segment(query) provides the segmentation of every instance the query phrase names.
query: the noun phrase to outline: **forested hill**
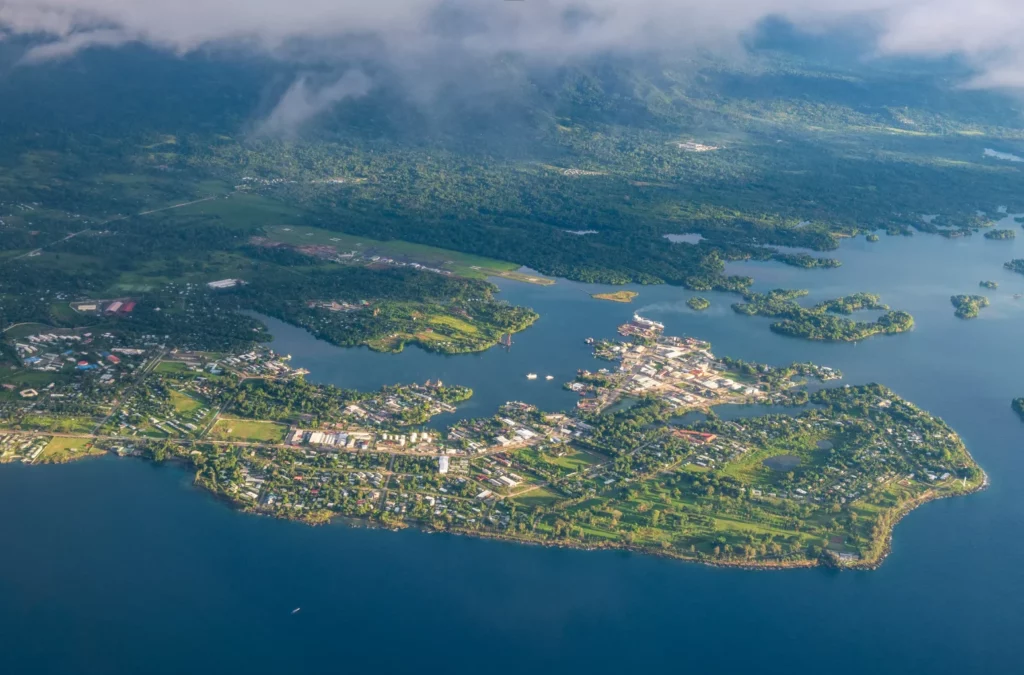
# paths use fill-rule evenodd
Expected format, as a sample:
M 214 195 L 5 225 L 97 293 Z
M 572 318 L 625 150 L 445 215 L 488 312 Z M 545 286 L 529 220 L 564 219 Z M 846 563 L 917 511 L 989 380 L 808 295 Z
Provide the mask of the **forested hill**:
M 373 84 L 367 96 L 340 102 L 284 138 L 260 135 L 260 123 L 301 74 L 316 87 L 335 81 L 345 69 L 310 68 L 231 54 L 204 53 L 178 57 L 136 46 L 91 50 L 67 61 L 14 67 L 21 44 L 13 39 L 0 43 L 0 139 L 0 202 L 42 204 L 54 219 L 9 217 L 2 226 L 13 250 L 29 231 L 74 232 L 66 214 L 102 220 L 240 188 L 287 206 L 291 220 L 351 233 L 431 244 L 529 265 L 543 272 L 584 280 L 681 283 L 696 288 L 743 288 L 744 280 L 723 278 L 724 259 L 772 257 L 806 267 L 832 262 L 780 255 L 763 245 L 803 246 L 824 252 L 836 246 L 835 236 L 874 230 L 952 232 L 985 224 L 998 205 L 1022 211 L 1020 164 L 983 155 L 986 148 L 1024 155 L 1024 129 L 1011 101 L 992 93 L 962 90 L 948 73 L 894 68 L 891 64 L 824 66 L 805 55 L 760 49 L 743 60 L 603 58 L 542 69 L 511 57 L 462 65 L 445 81 L 360 62 Z M 670 244 L 662 235 L 683 232 L 704 234 L 700 245 Z

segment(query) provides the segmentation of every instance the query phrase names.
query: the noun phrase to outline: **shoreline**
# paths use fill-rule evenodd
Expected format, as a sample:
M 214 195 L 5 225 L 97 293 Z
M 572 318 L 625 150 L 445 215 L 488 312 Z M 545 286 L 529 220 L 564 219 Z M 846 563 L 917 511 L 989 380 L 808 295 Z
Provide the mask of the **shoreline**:
M 982 468 L 982 480 L 974 489 L 961 493 L 941 493 L 927 492 L 899 506 L 886 533 L 879 557 L 846 563 L 833 559 L 827 563 L 824 555 L 817 559 L 797 559 L 777 561 L 726 560 L 704 559 L 664 550 L 615 542 L 593 544 L 520 538 L 499 532 L 462 529 L 437 529 L 422 521 L 394 523 L 384 523 L 374 518 L 324 512 L 315 512 L 316 517 L 306 518 L 268 511 L 242 501 L 226 493 L 213 490 L 198 479 L 194 464 L 186 458 L 173 456 L 159 461 L 143 455 L 120 455 L 108 452 L 71 458 L 65 461 L 27 465 L 45 467 L 110 456 L 116 458 L 143 460 L 156 465 L 171 465 L 184 471 L 192 472 L 192 487 L 199 488 L 218 502 L 241 514 L 273 518 L 313 527 L 337 524 L 354 528 L 385 529 L 395 532 L 411 528 L 423 534 L 446 534 L 456 536 L 465 536 L 513 544 L 594 552 L 599 551 L 620 551 L 712 567 L 762 572 L 820 568 L 842 570 L 871 571 L 879 569 L 891 552 L 896 526 L 913 511 L 933 501 L 947 498 L 967 496 L 985 491 L 990 485 L 988 474 Z

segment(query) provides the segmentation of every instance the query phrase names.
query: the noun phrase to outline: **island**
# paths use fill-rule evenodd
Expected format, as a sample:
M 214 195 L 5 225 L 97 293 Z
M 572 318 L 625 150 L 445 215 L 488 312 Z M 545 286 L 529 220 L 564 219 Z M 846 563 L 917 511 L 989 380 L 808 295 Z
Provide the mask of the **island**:
M 983 236 L 987 239 L 996 240 L 1005 240 L 1014 239 L 1016 235 L 1015 231 L 1010 229 L 993 229 L 985 232 Z
M 622 339 L 594 342 L 594 356 L 607 367 L 580 370 L 568 387 L 580 396 L 574 410 L 555 413 L 510 400 L 490 417 L 462 420 L 441 431 L 423 425 L 473 395 L 469 389 L 436 381 L 361 392 L 310 383 L 288 357 L 259 346 L 236 352 L 195 351 L 119 333 L 92 334 L 27 326 L 13 337 L 13 348 L 34 381 L 52 380 L 53 387 L 0 390 L 0 462 L 57 463 L 110 453 L 185 464 L 195 475 L 195 483 L 243 511 L 317 524 L 342 516 L 390 528 L 413 527 L 521 542 L 592 549 L 619 548 L 716 565 L 761 568 L 825 566 L 874 568 L 886 557 L 894 525 L 911 510 L 930 500 L 966 494 L 984 488 L 988 482 L 953 429 L 878 384 L 805 389 L 808 380 L 832 383 L 842 374 L 807 362 L 777 367 L 717 357 L 706 341 L 665 335 L 663 324 L 636 315 L 618 329 Z M 725 422 L 714 411 L 727 404 L 787 406 L 792 414 L 752 414 Z
M 979 282 L 979 286 L 989 289 L 993 289 L 993 290 L 998 288 L 998 283 L 994 281 L 983 281 Z
M 989 305 L 989 301 L 987 297 L 978 295 L 955 295 L 951 297 L 951 301 L 955 309 L 955 315 L 960 318 L 965 319 L 977 318 L 981 309 Z
M 1024 398 L 1015 398 L 1012 402 L 1011 407 L 1018 415 L 1024 422 Z
M 695 296 L 687 300 L 686 304 L 692 309 L 696 311 L 703 311 L 710 307 L 710 301 L 703 297 Z
M 623 290 L 614 292 L 591 294 L 591 297 L 596 299 L 622 303 L 631 303 L 638 295 L 636 291 Z
M 794 267 L 799 267 L 807 269 L 830 268 L 837 268 L 841 266 L 841 261 L 833 258 L 823 258 L 810 255 L 806 253 L 796 253 L 798 254 L 777 252 L 772 255 L 772 259 Z
M 782 319 L 770 325 L 771 330 L 780 334 L 812 340 L 837 341 L 857 341 L 879 334 L 895 334 L 911 330 L 915 322 L 909 313 L 891 309 L 882 303 L 877 295 L 860 293 L 825 301 L 810 308 L 800 305 L 796 300 L 807 295 L 807 290 L 776 289 L 765 293 L 748 292 L 744 296 L 744 302 L 732 304 L 734 312 L 752 316 L 762 316 Z M 849 315 L 861 310 L 877 310 L 886 312 L 873 321 L 855 321 L 838 315 Z
M 870 233 L 865 236 L 866 241 L 874 243 L 875 242 L 879 242 L 880 238 L 877 234 L 873 233 Z
M 1024 274 L 1024 259 L 1014 259 L 1004 264 L 1004 268 L 1017 273 Z

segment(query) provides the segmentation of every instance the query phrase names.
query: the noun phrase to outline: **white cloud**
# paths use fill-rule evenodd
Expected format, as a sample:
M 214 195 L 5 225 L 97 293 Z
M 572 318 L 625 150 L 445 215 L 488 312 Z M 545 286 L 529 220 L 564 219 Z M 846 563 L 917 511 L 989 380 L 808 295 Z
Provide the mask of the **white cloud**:
M 369 77 L 359 70 L 349 70 L 342 77 L 331 83 L 319 87 L 311 83 L 309 76 L 302 76 L 291 85 L 268 116 L 262 121 L 257 129 L 257 135 L 289 136 L 297 132 L 301 126 L 340 101 L 365 96 L 370 89 L 372 83 Z
M 978 86 L 1024 86 L 1024 0 L 523 0 L 517 3 L 503 0 L 5 0 L 0 7 L 0 25 L 10 32 L 47 34 L 53 42 L 32 52 L 31 59 L 57 58 L 86 47 L 140 41 L 179 52 L 224 42 L 241 42 L 274 51 L 296 40 L 308 39 L 341 43 L 354 36 L 374 38 L 387 51 L 409 55 L 449 47 L 484 53 L 510 49 L 541 57 L 558 58 L 601 50 L 728 46 L 766 17 L 779 15 L 803 27 L 834 26 L 853 19 L 876 27 L 879 53 L 933 56 L 962 55 L 979 68 Z M 444 28 L 439 26 L 439 16 L 450 19 Z

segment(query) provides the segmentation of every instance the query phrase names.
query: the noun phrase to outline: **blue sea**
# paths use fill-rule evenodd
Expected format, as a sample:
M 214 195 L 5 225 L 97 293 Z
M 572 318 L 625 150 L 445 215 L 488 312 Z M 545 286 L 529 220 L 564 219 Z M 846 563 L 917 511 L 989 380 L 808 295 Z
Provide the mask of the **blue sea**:
M 542 318 L 506 349 L 446 358 L 411 348 L 398 356 L 339 349 L 277 322 L 271 322 L 278 349 L 312 372 L 309 379 L 360 388 L 437 378 L 474 387 L 475 397 L 446 419 L 489 414 L 506 399 L 530 401 L 550 410 L 572 407 L 575 398 L 559 386 L 581 368 L 596 367 L 583 338 L 609 337 L 635 311 L 666 324 L 667 332 L 709 339 L 718 354 L 777 364 L 808 360 L 842 369 L 849 383 L 880 382 L 952 424 L 991 479 L 991 489 L 971 496 L 928 503 L 897 526 L 892 553 L 879 570 L 755 572 L 713 568 L 636 554 L 544 548 L 447 535 L 377 530 L 338 524 L 318 528 L 237 513 L 194 486 L 183 468 L 109 457 L 64 466 L 0 466 L 0 673 L 70 675 L 352 673 L 606 673 L 649 672 L 789 673 L 812 670 L 841 675 L 928 673 L 1021 673 L 1024 666 L 1018 641 L 1024 622 L 1024 427 L 1010 408 L 1011 398 L 1024 395 L 1024 298 L 1024 277 L 1002 269 L 1003 261 L 1024 256 L 1024 242 L 918 236 L 846 241 L 834 255 L 845 264 L 834 270 L 802 270 L 771 262 L 730 264 L 730 272 L 753 275 L 757 288 L 808 288 L 811 301 L 859 291 L 879 293 L 891 307 L 911 311 L 917 320 L 914 332 L 848 344 L 809 343 L 772 334 L 767 319 L 736 316 L 728 307 L 737 296 L 705 292 L 713 307 L 697 314 L 684 305 L 694 293 L 674 287 L 630 287 L 641 293 L 632 305 L 596 301 L 589 294 L 606 288 L 560 280 L 550 288 L 500 281 L 503 298 L 536 308 Z M 993 302 L 973 321 L 955 319 L 949 296 L 982 292 Z M 990 278 L 1001 285 L 995 292 L 977 286 Z

